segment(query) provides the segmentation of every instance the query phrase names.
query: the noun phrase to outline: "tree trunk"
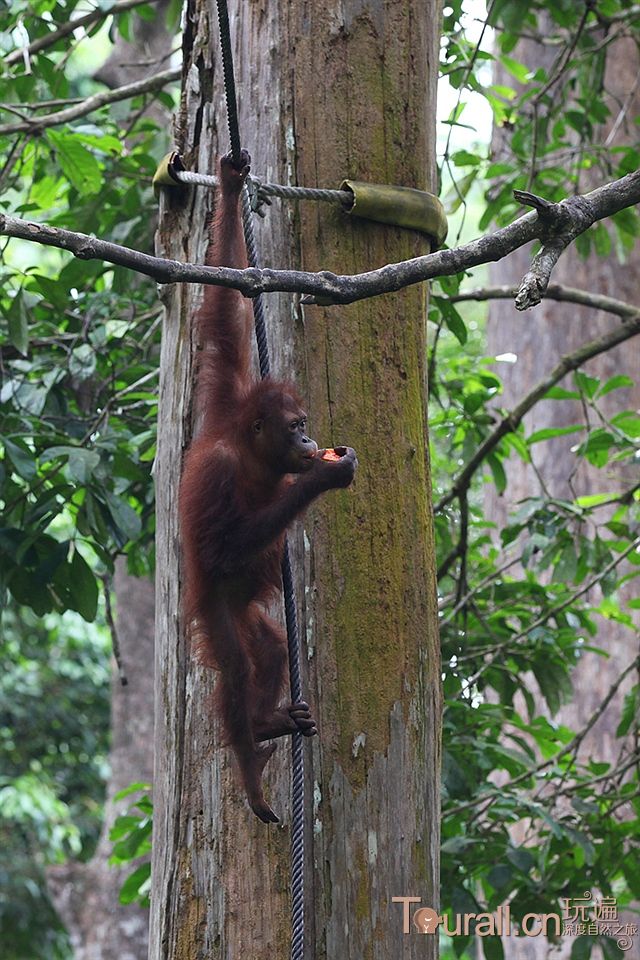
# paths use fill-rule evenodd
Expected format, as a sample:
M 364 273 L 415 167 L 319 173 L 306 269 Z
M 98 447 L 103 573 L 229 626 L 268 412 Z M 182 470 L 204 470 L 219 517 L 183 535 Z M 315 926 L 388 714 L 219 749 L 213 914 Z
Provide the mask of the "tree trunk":
M 403 936 L 403 910 L 393 896 L 420 896 L 425 906 L 437 906 L 439 818 L 440 675 L 426 435 L 424 289 L 417 288 L 344 308 L 306 307 L 288 295 L 271 296 L 265 301 L 274 373 L 294 375 L 308 403 L 312 432 L 323 446 L 349 442 L 357 449 L 361 465 L 353 489 L 325 496 L 293 530 L 301 624 L 304 684 L 319 722 L 320 736 L 305 748 L 307 768 L 307 954 L 337 957 L 437 956 L 437 937 Z M 209 709 L 212 676 L 189 661 L 180 620 L 177 488 L 189 410 L 192 364 L 187 322 L 199 295 L 191 286 L 166 290 L 167 315 L 161 364 L 160 439 L 156 476 L 158 495 L 158 631 L 154 858 L 150 958 L 284 956 L 289 950 L 290 747 L 283 741 L 266 774 L 271 800 L 283 823 L 268 828 L 252 815 L 234 781 L 227 752 L 217 746 Z M 336 187 L 344 177 L 433 189 L 435 92 L 439 30 L 438 2 L 309 4 L 298 0 L 245 4 L 229 4 L 244 145 L 252 154 L 254 171 L 265 180 Z M 257 229 L 264 265 L 353 272 L 425 252 L 425 242 L 415 234 L 347 218 L 330 205 L 276 205 Z M 176 142 L 188 169 L 213 172 L 215 154 L 228 149 L 214 3 L 193 0 L 187 10 L 183 99 Z M 157 248 L 160 255 L 202 262 L 210 192 L 177 187 L 163 195 Z
M 112 742 L 110 754 L 111 773 L 108 785 L 103 827 L 94 856 L 89 863 L 72 862 L 47 868 L 47 881 L 55 906 L 67 928 L 74 950 L 75 960 L 141 960 L 147 953 L 148 931 L 148 909 L 134 905 L 119 904 L 119 889 L 133 866 L 119 869 L 107 864 L 113 848 L 108 835 L 117 814 L 121 813 L 129 801 L 116 805 L 113 798 L 118 792 L 134 782 L 152 780 L 153 703 L 154 591 L 152 582 L 127 576 L 125 561 L 118 561 L 115 583 L 118 600 L 117 629 L 127 686 L 122 687 L 115 669 L 112 681 Z
M 560 356 L 609 331 L 619 320 L 608 314 L 580 306 L 545 300 L 526 318 L 516 312 L 511 302 L 504 300 L 491 304 L 488 327 L 488 353 L 493 356 L 512 351 L 518 356 L 517 364 L 501 364 L 499 372 L 504 384 L 504 406 L 510 408 L 529 391 L 558 360 Z M 628 471 L 609 467 L 606 475 L 582 460 L 574 474 L 575 460 L 570 450 L 576 439 L 572 435 L 537 444 L 531 451 L 537 474 L 515 457 L 508 464 L 508 485 L 505 496 L 487 495 L 487 517 L 502 526 L 510 510 L 525 497 L 542 495 L 539 477 L 550 495 L 567 498 L 599 491 L 621 492 L 638 479 Z M 556 720 L 575 730 L 581 729 L 604 698 L 614 680 L 635 655 L 630 633 L 614 622 L 600 619 L 595 645 L 607 651 L 608 659 L 585 652 L 572 675 L 576 695 L 556 716 Z M 561 257 L 550 279 L 555 282 L 639 304 L 638 272 L 640 252 L 636 246 L 622 265 L 614 254 L 607 258 L 592 255 L 584 261 L 571 246 Z M 610 123 L 621 119 L 610 145 L 638 138 L 632 121 L 640 111 L 640 97 L 637 90 L 638 50 L 633 40 L 627 38 L 616 41 L 608 53 L 603 99 L 611 110 Z M 638 351 L 622 345 L 590 361 L 584 371 L 604 380 L 622 373 L 634 379 L 636 387 L 613 392 L 600 401 L 606 416 L 623 409 L 637 408 L 640 402 L 640 356 Z M 629 679 L 585 738 L 579 755 L 609 761 L 617 754 L 615 734 L 623 698 L 633 681 Z M 577 401 L 553 401 L 538 403 L 525 421 L 527 432 L 578 423 L 584 419 L 584 411 Z M 531 251 L 523 248 L 489 269 L 491 283 L 517 285 L 529 267 Z M 545 938 L 509 941 L 512 960 L 541 960 L 550 948 Z M 530 40 L 519 43 L 516 56 L 525 63 L 540 65 L 556 54 Z M 578 193 L 593 188 L 601 178 L 601 171 L 594 171 L 592 179 L 580 184 Z M 554 957 L 568 956 L 573 941 L 566 937 Z M 502 137 L 498 133 L 495 146 L 499 153 Z

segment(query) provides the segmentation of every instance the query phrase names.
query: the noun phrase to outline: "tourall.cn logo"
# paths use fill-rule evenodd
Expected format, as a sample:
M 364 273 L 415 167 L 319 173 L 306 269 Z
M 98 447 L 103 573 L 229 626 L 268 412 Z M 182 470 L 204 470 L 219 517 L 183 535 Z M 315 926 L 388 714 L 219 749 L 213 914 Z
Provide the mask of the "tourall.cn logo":
M 592 898 L 591 891 L 586 891 L 582 897 L 561 898 L 562 913 L 525 913 L 512 922 L 510 904 L 500 906 L 492 913 L 439 914 L 432 906 L 415 906 L 421 903 L 421 897 L 404 896 L 392 897 L 392 902 L 402 904 L 403 934 L 407 935 L 411 933 L 434 934 L 438 931 L 450 937 L 473 935 L 479 937 L 525 937 L 534 938 L 539 936 L 566 937 L 605 937 L 615 943 L 619 951 L 624 952 L 631 950 L 638 935 L 638 923 L 624 923 L 618 916 L 617 900 L 612 897 Z

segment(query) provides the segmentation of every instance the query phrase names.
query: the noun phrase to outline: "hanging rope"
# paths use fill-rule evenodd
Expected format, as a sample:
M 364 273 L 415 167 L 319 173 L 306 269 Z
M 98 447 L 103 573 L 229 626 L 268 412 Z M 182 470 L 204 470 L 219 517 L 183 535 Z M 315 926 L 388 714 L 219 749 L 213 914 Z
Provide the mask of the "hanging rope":
M 304 960 L 304 876 L 305 866 L 304 843 L 304 758 L 302 734 L 296 732 L 292 737 L 291 890 L 291 960 Z M 291 697 L 293 704 L 301 700 L 301 678 L 300 653 L 293 577 L 288 543 L 285 539 L 282 567 L 283 588 L 288 645 Z M 226 0 L 217 0 L 227 113 L 233 161 L 239 165 L 241 150 L 229 23 Z M 269 376 L 270 366 L 264 312 L 263 298 L 260 294 L 252 300 L 261 377 Z M 259 267 L 252 217 L 251 205 L 248 188 L 244 187 L 242 197 L 243 223 L 248 262 L 251 267 Z
M 220 40 L 223 64 L 223 73 L 228 125 L 231 147 L 232 158 L 235 165 L 239 167 L 240 161 L 241 147 L 238 118 L 232 47 L 227 4 L 225 0 L 218 0 L 217 6 Z
M 299 732 L 292 735 L 292 792 L 291 831 L 291 923 L 292 927 L 291 960 L 304 960 L 304 880 L 305 862 L 304 839 L 304 819 L 305 797 L 303 736 Z M 285 537 L 282 565 L 283 590 L 287 636 L 291 703 L 298 703 L 302 698 L 300 652 L 295 597 L 295 592 L 288 541 Z M 270 365 L 265 323 L 263 296 L 260 294 L 253 299 L 253 311 L 261 377 L 269 377 Z M 248 188 L 244 187 L 242 198 L 243 223 L 249 267 L 259 267 Z
M 270 375 L 270 365 L 264 313 L 264 297 L 259 293 L 252 301 L 256 339 L 258 351 L 260 374 L 263 379 Z M 247 252 L 247 259 L 250 267 L 259 267 L 259 261 L 253 226 L 251 204 L 248 190 L 245 185 L 242 194 L 242 211 L 244 235 Z

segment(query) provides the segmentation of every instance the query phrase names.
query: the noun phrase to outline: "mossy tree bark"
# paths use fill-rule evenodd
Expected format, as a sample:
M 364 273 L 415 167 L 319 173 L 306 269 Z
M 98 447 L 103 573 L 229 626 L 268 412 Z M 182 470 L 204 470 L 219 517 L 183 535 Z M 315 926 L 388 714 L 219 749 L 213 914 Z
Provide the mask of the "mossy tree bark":
M 438 938 L 402 934 L 402 906 L 391 902 L 394 896 L 420 896 L 424 905 L 437 906 L 439 815 L 440 674 L 427 447 L 425 368 L 425 290 L 415 287 L 400 293 L 340 308 L 305 307 L 287 294 L 266 301 L 274 373 L 294 376 L 307 399 L 312 432 L 322 445 L 347 443 L 356 447 L 361 464 L 353 487 L 320 500 L 293 531 L 306 688 L 319 721 L 320 737 L 307 746 L 307 955 L 435 958 Z M 179 612 L 179 554 L 176 503 L 180 458 L 188 433 L 192 364 L 187 322 L 199 294 L 191 287 L 166 290 L 167 317 L 163 344 L 158 460 L 158 614 L 154 874 L 150 958 L 287 956 L 289 935 L 289 748 L 283 741 L 267 770 L 270 798 L 283 824 L 267 828 L 252 816 L 233 781 L 231 759 L 218 746 L 208 711 L 212 679 L 190 662 Z M 252 154 L 254 171 L 265 180 L 337 187 L 343 177 L 433 189 L 435 93 L 440 12 L 438 0 L 370 3 L 353 0 L 314 5 L 298 0 L 244 4 L 234 0 L 230 6 L 244 144 Z M 425 239 L 406 231 L 350 219 L 328 205 L 275 205 L 257 229 L 263 264 L 352 272 L 426 252 Z M 188 168 L 212 173 L 216 154 L 228 148 L 214 3 L 190 0 L 186 17 L 184 85 L 176 141 Z M 179 188 L 163 195 L 158 250 L 161 255 L 202 262 L 209 192 Z

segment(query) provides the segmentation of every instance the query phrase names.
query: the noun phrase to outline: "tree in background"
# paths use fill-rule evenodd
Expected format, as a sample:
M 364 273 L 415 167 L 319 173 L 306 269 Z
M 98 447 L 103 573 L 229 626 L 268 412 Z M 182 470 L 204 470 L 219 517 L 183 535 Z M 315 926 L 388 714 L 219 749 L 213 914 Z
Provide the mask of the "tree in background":
M 501 528 L 525 500 L 555 517 L 564 534 L 562 576 L 575 580 L 582 554 L 591 549 L 604 561 L 613 559 L 608 547 L 621 503 L 599 503 L 604 493 L 632 491 L 638 484 L 638 468 L 628 456 L 618 460 L 608 441 L 614 439 L 621 411 L 640 409 L 640 351 L 620 346 L 590 361 L 582 371 L 586 375 L 567 396 L 536 405 L 524 422 L 531 434 L 546 431 L 547 439 L 532 447 L 530 463 L 515 459 L 507 465 L 508 485 L 502 497 L 489 494 L 488 515 Z M 538 40 L 533 31 L 513 52 L 519 61 L 531 66 L 543 65 L 551 84 L 544 116 L 533 119 L 525 107 L 520 126 L 544 141 L 553 117 L 567 109 L 567 96 L 576 97 L 567 134 L 567 166 L 577 184 L 593 186 L 609 167 L 617 151 L 628 157 L 635 144 L 640 102 L 637 94 L 638 46 L 632 30 L 614 29 L 603 23 L 583 27 L 601 49 L 585 67 L 597 104 L 593 116 L 581 114 L 582 93 L 579 82 L 564 86 L 564 73 L 557 68 L 558 46 L 544 41 L 558 29 L 547 13 L 537 21 Z M 596 649 L 580 656 L 571 677 L 574 695 L 554 713 L 556 721 L 584 734 L 578 752 L 582 761 L 608 764 L 612 783 L 630 759 L 616 734 L 625 697 L 638 679 L 628 672 L 623 684 L 618 680 L 638 654 L 637 612 L 621 616 L 627 602 L 637 596 L 638 587 L 632 576 L 626 586 L 614 583 L 594 587 L 592 602 L 599 602 Z M 507 299 L 491 303 L 486 340 L 490 354 L 515 353 L 519 361 L 503 365 L 504 403 L 512 405 L 537 382 L 561 355 L 576 349 L 583 341 L 607 334 L 614 322 L 611 315 L 592 306 L 545 301 L 540 305 L 534 325 L 519 324 Z M 598 294 L 609 294 L 631 303 L 640 303 L 637 245 L 613 255 L 617 235 L 607 227 L 587 254 L 568 249 L 554 270 L 554 281 Z M 491 282 L 512 287 L 527 268 L 519 252 L 490 271 Z M 539 958 L 548 954 L 546 937 L 519 941 L 512 957 Z M 513 132 L 501 127 L 494 137 L 494 157 L 508 163 L 513 155 L 510 145 Z M 530 160 L 529 177 L 535 191 L 544 179 L 548 147 Z M 589 516 L 559 514 L 556 505 L 579 498 L 585 506 L 591 498 L 596 507 Z M 576 457 L 575 447 L 582 436 L 591 453 Z M 517 85 L 518 97 L 531 93 L 531 84 Z M 600 707 L 612 688 L 615 693 L 604 712 Z M 632 571 L 625 561 L 619 570 L 627 578 Z M 511 83 L 503 67 L 498 83 Z M 563 953 L 568 956 L 572 941 L 565 941 Z M 627 915 L 624 922 L 634 922 L 634 915 Z M 607 382 L 616 389 L 602 390 Z M 551 155 L 559 148 L 551 142 Z
M 530 265 L 524 249 L 490 268 L 491 286 L 465 293 L 462 299 L 493 300 L 487 352 L 504 358 L 482 375 L 504 377 L 504 391 L 495 380 L 465 392 L 455 446 L 469 449 L 492 435 L 508 415 L 515 426 L 482 458 L 493 480 L 466 488 L 441 583 L 451 599 L 445 606 L 443 648 L 462 687 L 445 716 L 445 788 L 451 797 L 445 808 L 445 885 L 454 904 L 492 908 L 509 899 L 516 914 L 556 911 L 570 921 L 563 898 L 618 896 L 619 911 L 639 891 L 633 853 L 637 838 L 637 655 L 638 477 L 637 348 L 622 346 L 601 351 L 585 365 L 579 354 L 587 342 L 609 337 L 639 310 L 634 272 L 637 212 L 627 210 L 585 234 L 561 256 L 542 305 L 524 318 L 513 309 L 513 296 Z M 527 190 L 553 201 L 638 168 L 636 90 L 638 15 L 623 4 L 532 4 L 497 3 L 490 6 L 491 40 L 485 34 L 477 45 L 462 35 L 452 76 L 486 97 L 495 112 L 493 151 L 465 149 L 449 155 L 461 200 L 482 177 L 485 202 L 479 226 L 509 223 L 515 212 L 513 189 Z M 572 956 L 622 956 L 631 944 L 627 933 L 618 940 L 604 924 L 578 930 L 574 924 L 564 936 L 504 942 L 508 957 L 547 956 L 553 944 Z M 469 764 L 469 736 L 485 741 L 475 763 Z M 501 956 L 502 946 L 484 942 L 486 956 Z M 466 336 L 455 311 L 452 330 Z M 494 67 L 493 86 L 486 72 L 487 59 Z M 456 121 L 466 121 L 460 104 Z

